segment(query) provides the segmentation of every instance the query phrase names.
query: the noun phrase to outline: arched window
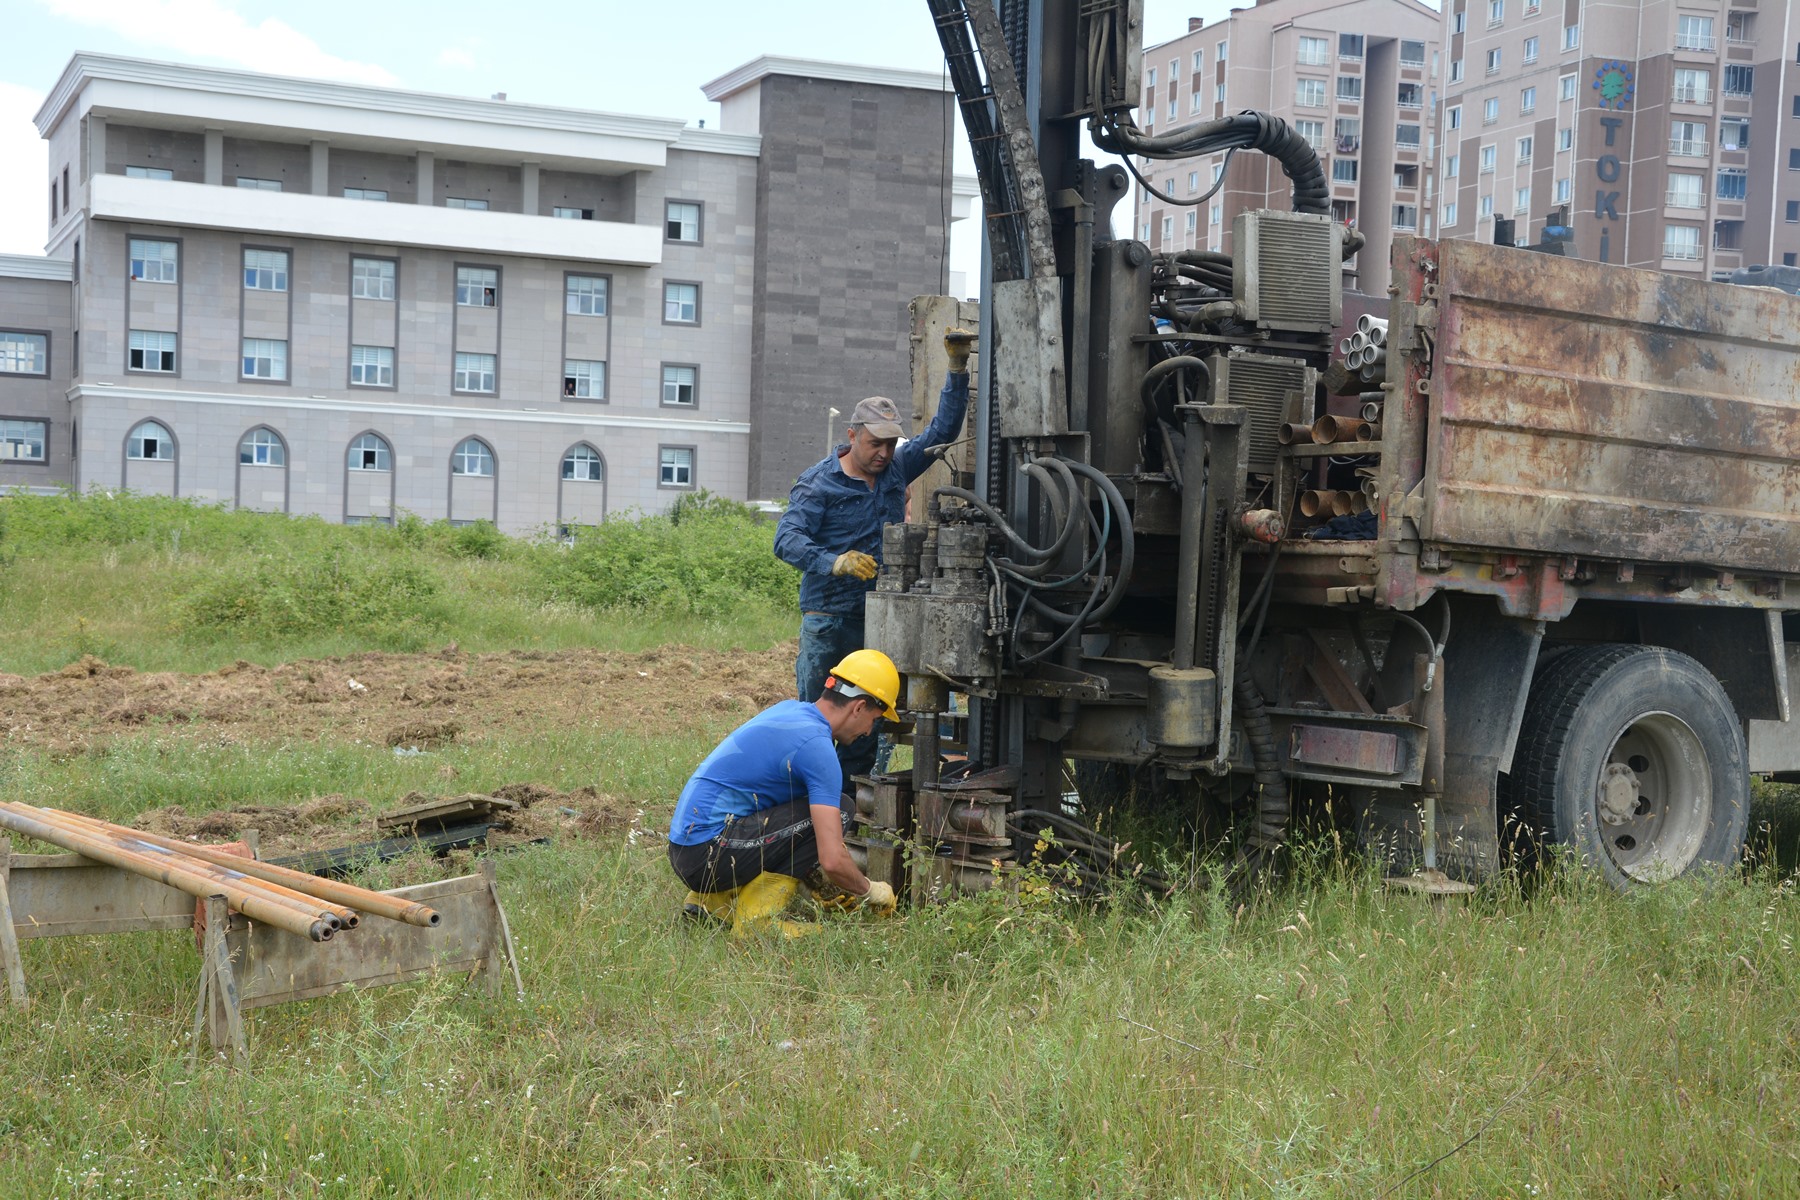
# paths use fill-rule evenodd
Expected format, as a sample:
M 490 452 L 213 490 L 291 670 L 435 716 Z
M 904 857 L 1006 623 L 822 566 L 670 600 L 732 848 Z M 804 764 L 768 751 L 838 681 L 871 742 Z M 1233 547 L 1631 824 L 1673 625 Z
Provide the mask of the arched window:
M 472 437 L 461 442 L 454 450 L 452 456 L 452 474 L 457 475 L 491 477 L 495 472 L 495 460 L 491 450 L 481 439 Z
M 347 467 L 351 470 L 378 471 L 390 471 L 392 462 L 391 448 L 386 440 L 374 433 L 364 433 L 351 442 L 347 456 Z
M 604 466 L 601 457 L 592 447 L 585 444 L 577 444 L 566 453 L 562 462 L 562 480 L 604 482 Z
M 170 433 L 164 426 L 154 421 L 147 421 L 141 423 L 132 430 L 127 439 L 127 458 L 135 460 L 151 460 L 172 461 L 175 453 L 174 442 Z
M 267 427 L 258 427 L 245 435 L 240 444 L 240 464 L 280 467 L 285 466 L 285 447 L 279 435 Z

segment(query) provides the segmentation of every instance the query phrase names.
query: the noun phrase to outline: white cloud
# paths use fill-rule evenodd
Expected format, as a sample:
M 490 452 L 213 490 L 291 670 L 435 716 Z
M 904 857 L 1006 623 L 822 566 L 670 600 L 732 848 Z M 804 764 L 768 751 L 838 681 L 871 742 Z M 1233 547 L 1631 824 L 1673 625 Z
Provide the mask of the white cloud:
M 47 229 L 48 146 L 38 135 L 31 119 L 44 99 L 36 90 L 0 82 L 0 162 L 11 164 L 8 174 L 13 183 L 0 190 L 0 253 L 42 255 Z
M 326 53 L 316 41 L 276 18 L 266 18 L 253 25 L 233 9 L 228 0 L 37 0 L 56 17 L 107 30 L 143 48 L 155 47 L 179 50 L 182 58 L 209 58 L 265 72 L 388 86 L 396 82 L 394 75 L 377 64 L 349 60 Z
M 460 47 L 446 47 L 439 54 L 436 61 L 441 66 L 465 69 L 475 68 L 476 62 L 474 55 L 470 50 Z

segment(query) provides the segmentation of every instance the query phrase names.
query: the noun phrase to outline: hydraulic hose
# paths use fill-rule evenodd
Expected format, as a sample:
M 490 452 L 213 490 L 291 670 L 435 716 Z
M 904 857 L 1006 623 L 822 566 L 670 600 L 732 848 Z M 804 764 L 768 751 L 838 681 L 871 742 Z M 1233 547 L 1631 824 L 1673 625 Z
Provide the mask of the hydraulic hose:
M 1054 543 L 1044 551 L 1039 562 L 1028 565 L 1000 559 L 999 565 L 1013 574 L 1030 577 L 1039 577 L 1050 570 L 1071 539 L 1084 506 L 1081 501 L 1079 486 L 1070 470 L 1056 458 L 1040 457 L 1021 465 L 1022 472 L 1040 483 L 1052 507 L 1054 516 L 1060 527 L 1060 533 Z M 1046 465 L 1060 474 L 1064 490 L 1059 493 Z
M 1090 137 L 1099 148 L 1118 155 L 1157 158 L 1180 158 L 1241 148 L 1256 149 L 1276 159 L 1292 183 L 1293 209 L 1300 212 L 1323 213 L 1330 211 L 1329 193 L 1323 170 L 1313 147 L 1284 121 L 1264 113 L 1246 112 L 1159 135 L 1146 134 L 1127 121 L 1089 122 Z
M 1252 753 L 1255 781 L 1261 790 L 1256 803 L 1255 820 L 1239 861 L 1254 866 L 1276 849 L 1284 840 L 1291 813 L 1291 803 L 1286 779 L 1282 772 L 1272 724 L 1266 710 L 1264 700 L 1254 681 L 1248 657 L 1239 657 L 1235 673 L 1234 688 L 1238 718 L 1241 722 Z
M 1073 471 L 1090 479 L 1100 490 L 1119 517 L 1118 524 L 1121 545 L 1119 566 L 1112 591 L 1088 619 L 1098 621 L 1108 616 L 1123 598 L 1135 567 L 1135 538 L 1129 518 L 1130 514 L 1121 493 L 1106 474 L 1086 463 L 1069 460 L 1068 465 Z

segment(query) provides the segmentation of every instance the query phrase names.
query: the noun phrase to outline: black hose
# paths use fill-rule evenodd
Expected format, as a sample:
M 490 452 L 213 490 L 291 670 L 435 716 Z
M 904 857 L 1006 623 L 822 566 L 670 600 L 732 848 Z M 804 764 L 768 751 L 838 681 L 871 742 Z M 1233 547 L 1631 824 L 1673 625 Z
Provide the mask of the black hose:
M 946 486 L 933 491 L 933 500 L 945 495 L 961 500 L 980 511 L 1000 532 L 1022 552 L 1033 558 L 1049 557 L 1052 551 L 1032 545 L 1013 529 L 1003 516 L 991 505 L 973 492 L 958 487 Z
M 1256 805 L 1256 817 L 1240 859 L 1265 858 L 1282 844 L 1291 814 L 1289 791 L 1264 700 L 1253 679 L 1248 656 L 1239 657 L 1235 673 L 1234 692 L 1237 703 L 1237 716 L 1242 725 L 1252 753 L 1256 783 L 1261 788 Z
M 1276 158 L 1292 183 L 1293 209 L 1300 212 L 1325 213 L 1330 209 L 1329 189 L 1316 151 L 1283 120 L 1264 113 L 1246 112 L 1159 135 L 1149 135 L 1136 128 L 1128 117 L 1089 124 L 1090 135 L 1097 146 L 1112 154 L 1166 159 L 1191 157 L 1239 148 L 1255 149 Z
M 1021 469 L 1042 486 L 1060 525 L 1060 532 L 1054 543 L 1043 552 L 1038 563 L 1029 565 L 1015 563 L 1008 559 L 996 560 L 998 565 L 1014 574 L 1034 577 L 1048 572 L 1070 541 L 1084 505 L 1080 493 L 1080 487 L 1068 467 L 1055 458 L 1041 457 L 1024 464 Z M 1046 465 L 1053 468 L 1061 474 L 1067 495 L 1057 492 Z
M 1166 377 L 1179 371 L 1198 370 L 1203 377 L 1202 391 L 1209 391 L 1211 383 L 1210 369 L 1203 359 L 1185 355 L 1179 355 L 1159 361 L 1147 371 L 1140 384 L 1140 396 L 1146 406 L 1154 410 L 1154 395 Z
M 1104 619 L 1122 601 L 1132 577 L 1135 565 L 1135 539 L 1130 520 L 1130 513 L 1121 493 L 1106 474 L 1086 463 L 1069 460 L 1068 465 L 1074 471 L 1089 478 L 1100 489 L 1118 517 L 1118 528 L 1121 542 L 1119 566 L 1114 586 L 1107 598 L 1088 620 L 1096 621 Z

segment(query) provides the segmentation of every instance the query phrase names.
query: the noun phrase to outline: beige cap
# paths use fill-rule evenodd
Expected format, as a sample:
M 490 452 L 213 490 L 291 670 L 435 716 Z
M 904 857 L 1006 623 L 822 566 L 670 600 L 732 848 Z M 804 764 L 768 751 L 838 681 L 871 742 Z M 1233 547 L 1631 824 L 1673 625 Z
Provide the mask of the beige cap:
M 863 427 L 870 435 L 878 439 L 897 438 L 905 436 L 906 430 L 900 422 L 900 416 L 895 401 L 883 396 L 870 396 L 858 402 L 851 415 L 850 425 Z

